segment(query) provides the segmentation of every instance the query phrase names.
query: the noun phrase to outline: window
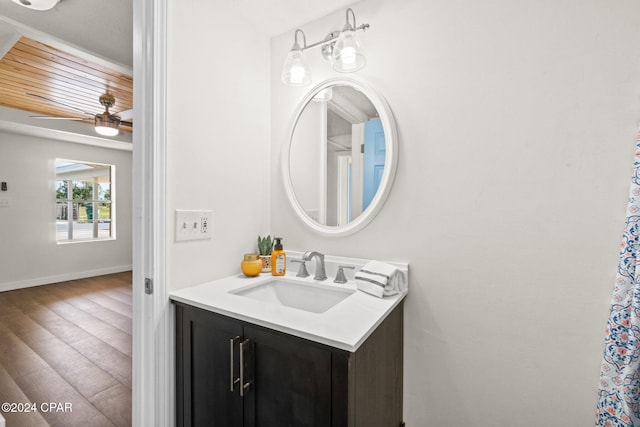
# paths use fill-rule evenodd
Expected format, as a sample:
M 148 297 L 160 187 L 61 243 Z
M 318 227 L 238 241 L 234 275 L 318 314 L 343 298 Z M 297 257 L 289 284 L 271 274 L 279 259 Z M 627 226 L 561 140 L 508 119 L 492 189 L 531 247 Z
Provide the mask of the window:
M 111 165 L 56 159 L 56 242 L 86 241 L 108 239 L 115 238 L 114 227 L 114 199 L 115 187 L 114 183 L 115 173 L 115 166 Z

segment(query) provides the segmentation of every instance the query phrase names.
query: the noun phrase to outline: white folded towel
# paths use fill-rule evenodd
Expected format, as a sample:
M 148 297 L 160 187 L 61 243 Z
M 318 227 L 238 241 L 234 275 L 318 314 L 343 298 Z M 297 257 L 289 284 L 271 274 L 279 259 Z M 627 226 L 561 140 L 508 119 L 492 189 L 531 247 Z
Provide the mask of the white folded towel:
M 391 296 L 403 292 L 407 289 L 407 281 L 404 273 L 398 268 L 392 265 L 376 261 L 370 261 L 355 274 L 355 278 L 358 289 L 378 297 Z

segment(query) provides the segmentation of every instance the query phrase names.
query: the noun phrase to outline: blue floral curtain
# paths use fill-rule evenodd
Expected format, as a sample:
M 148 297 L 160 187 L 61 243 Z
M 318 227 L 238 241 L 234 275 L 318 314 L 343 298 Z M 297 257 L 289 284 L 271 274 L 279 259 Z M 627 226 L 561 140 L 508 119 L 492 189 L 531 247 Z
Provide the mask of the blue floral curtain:
M 640 270 L 636 270 L 640 260 L 639 228 L 640 224 L 640 134 L 637 141 L 630 195 L 626 221 L 623 237 L 610 314 L 606 329 L 605 348 L 601 371 L 596 425 L 605 427 L 640 426 Z

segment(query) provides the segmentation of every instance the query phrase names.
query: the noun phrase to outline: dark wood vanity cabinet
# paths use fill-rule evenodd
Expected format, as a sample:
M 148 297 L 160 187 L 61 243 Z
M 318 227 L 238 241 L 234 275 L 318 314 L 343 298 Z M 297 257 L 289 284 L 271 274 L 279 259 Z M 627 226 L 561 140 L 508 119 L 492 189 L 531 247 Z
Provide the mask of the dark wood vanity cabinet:
M 328 346 L 180 303 L 176 303 L 177 385 L 177 426 L 241 427 L 399 427 L 402 422 L 402 380 L 403 306 L 402 301 L 354 353 Z

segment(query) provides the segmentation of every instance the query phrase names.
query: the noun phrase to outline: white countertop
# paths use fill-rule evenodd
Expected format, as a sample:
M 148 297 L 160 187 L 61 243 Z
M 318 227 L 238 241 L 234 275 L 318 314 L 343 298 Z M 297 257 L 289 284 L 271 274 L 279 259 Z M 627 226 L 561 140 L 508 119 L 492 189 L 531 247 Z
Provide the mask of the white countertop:
M 260 301 L 242 296 L 229 293 L 252 284 L 262 284 L 275 278 L 271 275 L 263 274 L 254 278 L 249 278 L 242 275 L 233 276 L 178 290 L 170 293 L 170 299 L 237 319 L 352 352 L 356 350 L 406 295 L 406 293 L 390 297 L 378 298 L 358 290 L 353 280 L 343 284 L 333 284 L 331 278 L 322 282 L 314 281 L 312 277 L 301 279 L 295 277 L 295 272 L 288 272 L 285 277 L 312 284 L 331 287 L 350 288 L 356 291 L 351 295 L 323 313 L 313 313 L 298 309 Z

